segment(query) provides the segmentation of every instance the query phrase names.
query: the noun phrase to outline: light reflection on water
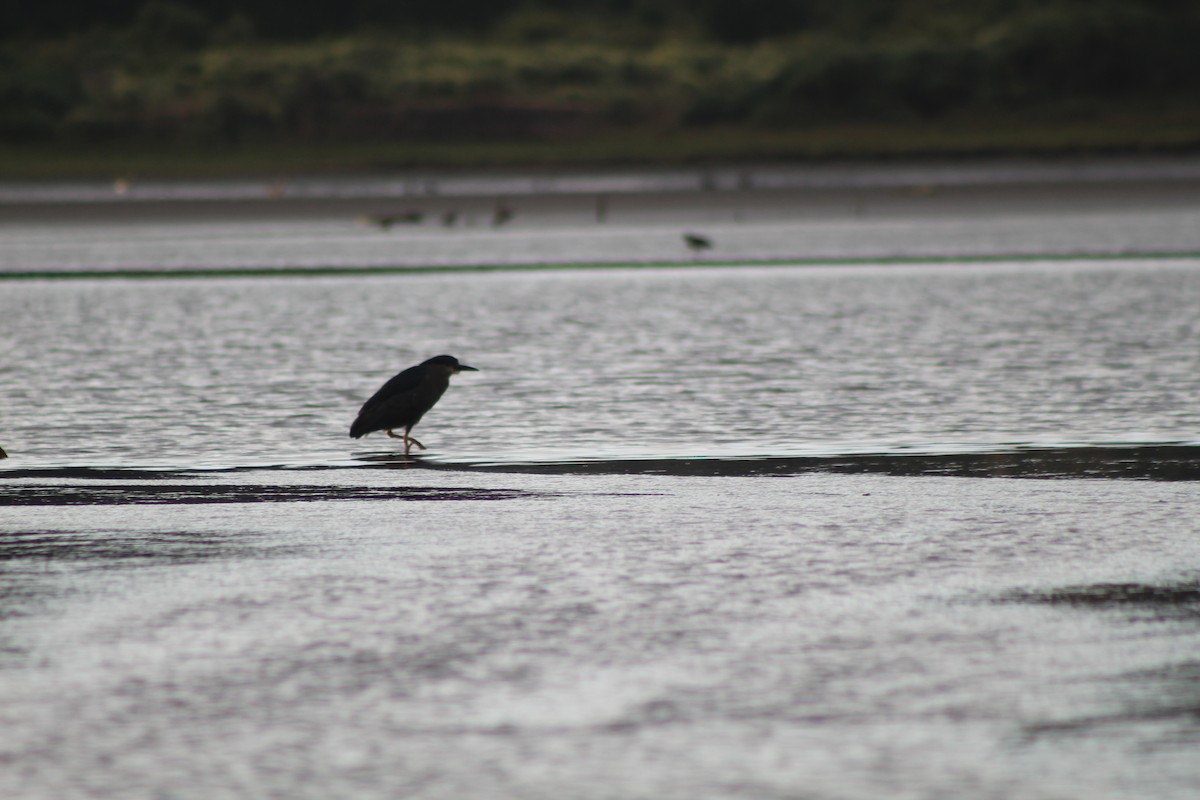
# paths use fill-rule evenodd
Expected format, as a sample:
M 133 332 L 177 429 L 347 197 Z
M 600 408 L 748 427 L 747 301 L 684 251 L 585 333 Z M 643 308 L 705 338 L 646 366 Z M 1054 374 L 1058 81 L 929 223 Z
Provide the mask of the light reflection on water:
M 688 263 L 692 258 L 681 239 L 683 230 L 700 229 L 717 244 L 703 259 L 722 261 L 979 258 L 1014 256 L 1128 255 L 1166 253 L 1195 254 L 1200 248 L 1196 232 L 1200 217 L 1193 209 L 1157 209 L 1146 212 L 1059 214 L 1049 226 L 1036 208 L 1005 216 L 958 219 L 874 217 L 854 220 L 849 207 L 839 208 L 832 219 L 826 210 L 773 217 L 768 213 L 753 223 L 734 221 L 738 211 L 722 205 L 681 215 L 652 209 L 634 209 L 612 225 L 599 226 L 589 221 L 590 208 L 552 209 L 504 230 L 492 230 L 485 221 L 467 230 L 445 231 L 427 225 L 422 229 L 375 230 L 356 225 L 353 215 L 301 223 L 173 225 L 143 222 L 124 230 L 81 226 L 67 232 L 60 226 L 5 231 L 0 227 L 0 272 L 240 270 L 347 269 L 477 265 L 655 263 Z M 477 214 L 486 220 L 490 210 Z
M 1180 158 L 1159 161 L 999 164 L 831 165 L 826 167 L 664 171 L 644 174 L 454 176 L 402 178 L 295 178 L 279 199 L 268 199 L 269 183 L 234 181 L 186 184 L 134 182 L 126 195 L 101 184 L 0 184 L 0 272 L 353 269 L 475 265 L 688 262 L 681 233 L 699 230 L 716 244 L 704 259 L 726 261 L 1107 255 L 1200 253 L 1200 208 L 1197 204 L 1200 161 Z M 371 221 L 412 219 L 384 227 Z
M 1190 798 L 1197 776 L 1195 703 L 1197 499 L 1193 484 L 1122 481 L 1019 481 L 812 475 L 792 479 L 507 475 L 356 469 L 324 473 L 319 482 L 358 491 L 363 500 L 26 507 L 0 521 L 0 572 L 5 582 L 0 663 L 0 787 L 6 797 L 420 797 L 424 798 L 817 796 L 874 799 L 886 785 L 902 797 Z M 185 481 L 185 493 L 216 482 L 252 493 L 263 484 L 311 486 L 315 476 L 275 471 Z M 511 492 L 510 498 L 384 501 L 400 485 L 418 491 Z
M 585 798 L 904 797 L 1192 798 L 1197 780 L 1197 445 L 1200 441 L 1199 259 L 760 267 L 258 279 L 7 281 L 0 283 L 0 442 L 13 457 L 0 464 L 0 795 L 7 797 Z M 461 376 L 416 431 L 430 448 L 423 465 L 399 461 L 393 441 L 345 436 L 358 404 L 397 369 L 446 351 L 483 370 Z M 98 230 L 112 248 L 67 243 L 70 258 L 128 267 L 147 253 L 208 252 L 216 262 L 269 247 L 263 228 L 223 243 L 165 225 L 146 250 L 119 240 L 137 229 Z M 1087 232 L 1107 227 L 1102 248 L 1128 235 L 1104 216 L 1022 222 L 1041 252 L 1085 250 Z M 947 221 L 893 221 L 924 248 L 951 250 L 981 234 Z M 303 243 L 278 234 L 279 259 L 329 260 L 343 234 L 319 230 Z M 486 261 L 491 242 L 571 243 L 563 231 L 540 237 L 478 231 L 469 259 Z M 645 225 L 652 249 L 678 246 L 678 230 Z M 1056 475 L 1053 481 L 967 480 L 943 475 Z M 1185 214 L 1169 214 L 1137 231 L 1182 230 Z M 846 223 L 833 250 L 864 229 Z M 582 246 L 591 259 L 614 237 Z
M 803 269 L 765 268 L 551 274 L 440 275 L 306 280 L 226 280 L 136 283 L 10 283 L 4 291 L 6 448 L 28 463 L 163 464 L 184 465 L 309 462 L 393 449 L 385 438 L 350 441 L 344 433 L 360 402 L 394 372 L 438 352 L 454 353 L 482 370 L 461 376 L 419 429 L 433 456 L 469 451 L 476 458 L 536 458 L 539 452 L 595 457 L 732 451 L 743 455 L 1003 443 L 1190 441 L 1200 435 L 1200 355 L 1195 348 L 1200 275 L 1191 263 L 1079 263 L 1075 264 Z

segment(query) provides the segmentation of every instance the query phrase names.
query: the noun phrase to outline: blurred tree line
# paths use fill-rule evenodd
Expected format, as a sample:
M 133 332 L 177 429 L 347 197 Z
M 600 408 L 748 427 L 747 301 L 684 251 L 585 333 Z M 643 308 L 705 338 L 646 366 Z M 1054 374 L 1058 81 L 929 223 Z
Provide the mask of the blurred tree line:
M 791 126 L 842 119 L 928 119 L 955 114 L 1037 109 L 1050 113 L 1079 113 L 1117 103 L 1195 103 L 1200 91 L 1200 0 L 341 0 L 335 3 L 270 0 L 60 0 L 45 4 L 0 0 L 0 140 L 93 142 L 117 137 L 235 144 L 249 139 L 354 140 L 374 137 L 541 136 L 626 127 L 655 130 L 703 125 Z

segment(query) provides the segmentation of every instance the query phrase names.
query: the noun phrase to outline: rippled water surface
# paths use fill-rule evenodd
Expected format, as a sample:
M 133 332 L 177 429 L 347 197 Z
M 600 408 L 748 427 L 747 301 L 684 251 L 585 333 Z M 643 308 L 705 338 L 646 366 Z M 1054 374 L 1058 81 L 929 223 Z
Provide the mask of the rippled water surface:
M 1036 190 L 966 172 L 820 177 L 784 196 L 718 174 L 716 190 L 566 182 L 521 206 L 518 185 L 502 187 L 519 214 L 499 229 L 484 223 L 497 187 L 446 184 L 437 199 L 474 198 L 475 228 L 362 229 L 329 202 L 237 217 L 238 187 L 217 198 L 155 197 L 154 219 L 113 210 L 78 186 L 0 191 L 0 271 L 27 276 L 0 280 L 0 527 L 0 795 L 5 797 L 840 798 L 1191 798 L 1200 779 L 1200 499 L 1199 196 L 1177 181 L 1155 189 L 1109 169 L 1077 185 L 1041 172 Z M 345 433 L 360 403 L 396 370 L 443 351 L 473 364 L 415 431 L 430 450 L 406 461 L 383 435 L 352 441 Z M 717 246 L 695 267 L 678 235 L 688 228 L 711 234 Z M 604 261 L 609 268 L 460 270 L 482 264 L 570 266 Z M 586 220 L 599 188 L 612 194 L 609 220 Z M 410 196 L 344 183 L 346 196 Z M 235 275 L 239 268 L 270 263 L 280 275 Z M 318 278 L 291 268 L 333 267 Z
M 361 401 L 397 370 L 438 352 L 453 352 L 482 371 L 457 376 L 451 390 L 420 427 L 433 456 L 455 459 L 684 455 L 777 455 L 821 449 L 1008 443 L 1137 442 L 1189 439 L 1200 430 L 1196 308 L 1200 307 L 1200 274 L 1195 263 L 1082 263 L 677 270 L 142 282 L 26 282 L 5 284 L 7 447 L 22 455 L 22 463 L 164 466 L 322 463 L 395 449 L 384 437 L 350 441 L 344 434 Z

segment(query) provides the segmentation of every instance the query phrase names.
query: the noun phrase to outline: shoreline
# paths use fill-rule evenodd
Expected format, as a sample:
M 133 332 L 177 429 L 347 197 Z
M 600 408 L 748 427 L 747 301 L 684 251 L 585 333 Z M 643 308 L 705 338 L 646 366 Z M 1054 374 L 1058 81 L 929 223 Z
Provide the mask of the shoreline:
M 0 154 L 0 181 L 110 178 L 123 175 L 144 178 L 221 178 L 291 174 L 372 174 L 427 170 L 450 172 L 602 170 L 709 167 L 750 162 L 791 166 L 981 160 L 1056 160 L 1149 157 L 1194 157 L 1200 155 L 1200 114 L 1170 106 L 1156 110 L 1112 108 L 1078 119 L 1050 121 L 1005 115 L 931 121 L 826 123 L 779 129 L 732 127 L 614 130 L 562 137 L 430 140 L 415 139 L 311 142 L 255 140 L 235 146 L 124 140 L 76 145 L 66 143 L 8 144 Z
M 84 224 L 339 221 L 364 223 L 383 215 L 411 216 L 388 227 L 411 232 L 444 228 L 450 212 L 455 225 L 485 229 L 502 206 L 516 214 L 504 227 L 525 227 L 529 224 L 636 224 L 668 212 L 681 218 L 727 216 L 729 222 L 807 219 L 926 217 L 933 215 L 988 216 L 1060 211 L 1191 210 L 1200 204 L 1200 155 L 1091 158 L 987 158 L 810 164 L 743 163 L 709 167 L 649 167 L 642 169 L 519 169 L 454 172 L 433 169 L 401 174 L 337 175 L 302 174 L 273 178 L 0 181 L 0 229 Z
M 759 164 L 724 168 L 469 174 L 427 172 L 402 176 L 297 177 L 281 188 L 266 180 L 148 181 L 117 187 L 110 181 L 0 184 L 0 231 L 6 250 L 0 280 L 248 278 L 409 275 L 458 271 L 475 272 L 604 269 L 939 263 L 1056 262 L 1125 259 L 1178 262 L 1200 258 L 1200 242 L 1194 234 L 1200 215 L 1200 157 L 1037 161 L 956 161 L 778 167 Z M 679 237 L 691 231 L 719 242 L 715 252 L 688 252 Z M 1043 219 L 1060 219 L 1059 227 L 1046 230 Z
M 1000 255 L 966 253 L 961 255 L 809 257 L 698 261 L 682 257 L 675 260 L 590 262 L 530 262 L 385 266 L 272 267 L 121 268 L 108 270 L 0 270 L 0 283 L 16 282 L 129 281 L 240 279 L 299 279 L 396 277 L 446 274 L 652 270 L 768 269 L 773 268 L 790 269 L 841 267 L 900 267 L 917 265 L 972 266 L 1015 264 L 1137 261 L 1144 262 L 1200 261 L 1200 249 L 1172 251 L 1088 251 L 1053 253 L 1023 253 Z

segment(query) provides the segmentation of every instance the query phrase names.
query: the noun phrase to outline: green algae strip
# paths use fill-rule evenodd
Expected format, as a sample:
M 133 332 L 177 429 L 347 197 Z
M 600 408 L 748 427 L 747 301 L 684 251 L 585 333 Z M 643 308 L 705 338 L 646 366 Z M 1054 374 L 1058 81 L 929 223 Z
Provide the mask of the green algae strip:
M 689 260 L 586 262 L 528 262 L 504 264 L 377 266 L 224 267 L 167 269 L 149 268 L 132 268 L 87 270 L 57 269 L 0 271 L 0 281 L 139 280 L 248 278 L 366 277 L 466 273 L 663 269 L 703 269 L 749 267 L 891 266 L 928 264 L 933 265 L 959 264 L 968 265 L 1078 261 L 1097 262 L 1128 260 L 1166 261 L 1200 259 L 1200 250 L 1182 251 L 1152 251 L 986 254 L 874 257 L 870 256 L 814 257 L 698 261 Z

